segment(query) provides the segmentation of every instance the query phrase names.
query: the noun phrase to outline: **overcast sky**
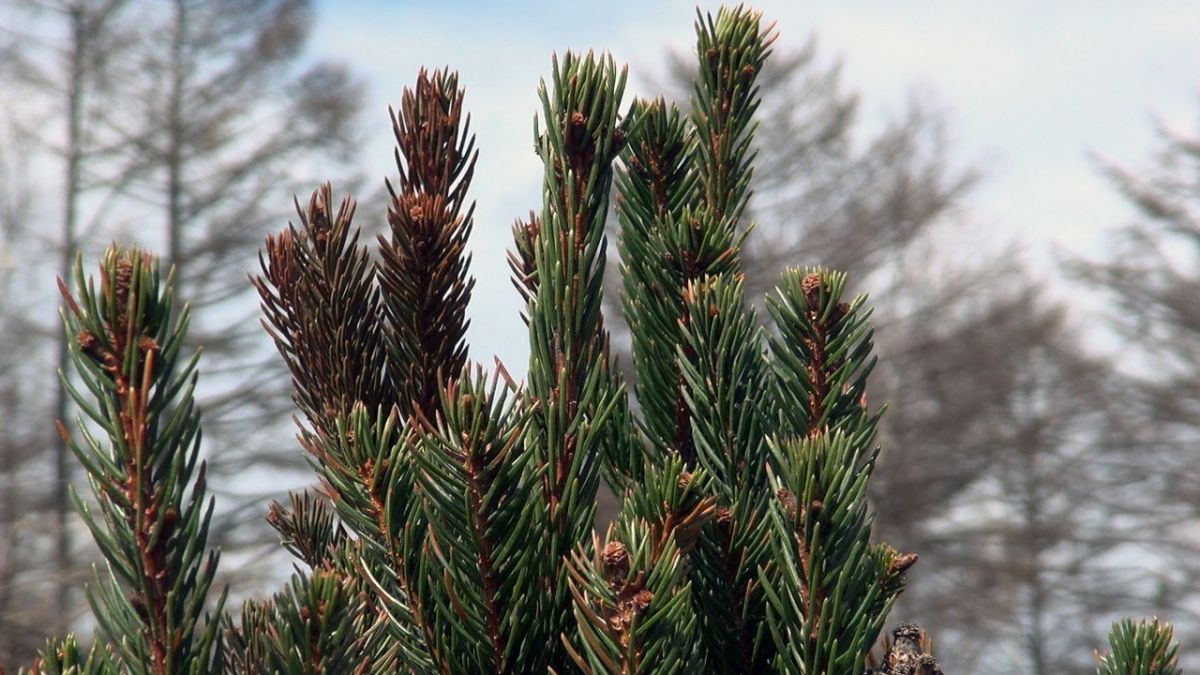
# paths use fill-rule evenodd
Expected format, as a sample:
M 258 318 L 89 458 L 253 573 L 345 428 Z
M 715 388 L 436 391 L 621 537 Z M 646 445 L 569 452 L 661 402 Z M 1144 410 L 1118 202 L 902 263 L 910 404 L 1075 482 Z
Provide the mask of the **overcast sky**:
M 1091 153 L 1136 167 L 1154 148 L 1153 120 L 1157 117 L 1180 132 L 1195 130 L 1200 42 L 1200 2 L 927 2 L 753 2 L 778 24 L 780 52 L 799 49 L 810 35 L 817 35 L 823 60 L 843 59 L 847 84 L 862 94 L 864 121 L 869 125 L 901 110 L 912 90 L 930 98 L 947 114 L 956 160 L 980 165 L 985 179 L 968 204 L 972 222 L 1003 240 L 1025 240 L 1038 260 L 1055 247 L 1093 253 L 1103 246 L 1103 232 L 1130 218 L 1130 213 L 1097 172 Z M 477 202 L 473 271 L 480 280 L 471 309 L 473 358 L 488 360 L 494 351 L 515 367 L 524 361 L 526 339 L 504 261 L 513 219 L 539 206 L 541 164 L 533 153 L 532 127 L 538 79 L 547 74 L 552 51 L 606 49 L 632 69 L 631 93 L 648 93 L 645 82 L 661 70 L 667 50 L 691 50 L 695 4 L 688 2 L 406 2 L 395 0 L 323 2 L 313 42 L 316 56 L 346 61 L 367 78 L 370 88 L 365 171 L 380 177 L 392 167 L 392 145 L 386 111 L 422 65 L 459 69 L 481 152 L 473 192 Z

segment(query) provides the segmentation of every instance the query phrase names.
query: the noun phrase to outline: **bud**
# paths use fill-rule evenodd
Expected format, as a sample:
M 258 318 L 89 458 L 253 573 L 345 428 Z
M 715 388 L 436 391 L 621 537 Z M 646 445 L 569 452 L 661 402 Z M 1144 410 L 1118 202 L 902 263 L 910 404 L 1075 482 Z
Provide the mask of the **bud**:
M 801 283 L 801 289 L 805 296 L 809 309 L 814 310 L 818 309 L 819 305 L 821 282 L 821 278 L 818 273 L 814 272 L 806 275 Z
M 785 511 L 791 519 L 795 519 L 797 512 L 797 506 L 795 497 L 786 488 L 780 488 L 777 492 L 777 496 L 783 504 Z
M 602 554 L 605 574 L 610 582 L 616 582 L 623 581 L 628 574 L 630 567 L 629 553 L 624 545 L 617 541 L 610 541 L 605 547 Z
M 646 590 L 642 590 L 631 599 L 631 604 L 636 614 L 641 614 L 646 610 L 654 598 L 653 592 Z

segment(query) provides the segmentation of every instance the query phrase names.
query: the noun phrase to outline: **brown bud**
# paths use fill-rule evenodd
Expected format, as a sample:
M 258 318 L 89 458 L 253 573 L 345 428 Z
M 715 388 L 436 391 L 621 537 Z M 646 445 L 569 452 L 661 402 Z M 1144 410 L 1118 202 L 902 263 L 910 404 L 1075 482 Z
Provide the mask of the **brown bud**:
M 801 283 L 801 288 L 804 294 L 810 309 L 814 310 L 818 308 L 821 284 L 821 276 L 817 273 L 813 272 L 805 276 Z
M 721 507 L 715 511 L 715 519 L 719 527 L 723 529 L 728 528 L 732 521 L 732 514 L 729 508 Z
M 892 635 L 893 641 L 900 642 L 910 642 L 919 644 L 925 632 L 918 625 L 913 623 L 907 623 L 899 626 L 892 631 Z
M 689 486 L 692 479 L 692 473 L 684 471 L 679 475 L 678 480 L 678 487 L 682 490 L 686 490 Z
M 929 654 L 923 654 L 918 658 L 914 675 L 945 675 L 943 671 L 935 658 Z
M 134 594 L 129 594 L 127 597 L 136 614 L 144 620 L 149 620 L 149 615 L 145 602 L 142 599 L 140 595 Z
M 375 462 L 372 458 L 368 458 L 362 462 L 359 469 L 359 476 L 365 480 L 369 481 L 373 479 L 376 467 Z
M 116 297 L 120 305 L 124 305 L 128 298 L 128 292 L 131 285 L 133 270 L 133 262 L 127 258 L 123 258 L 117 262 L 117 272 L 115 288 Z
M 837 304 L 831 318 L 833 323 L 839 323 L 849 313 L 850 307 L 848 303 L 844 302 L 841 302 Z
M 918 560 L 918 555 L 915 553 L 909 553 L 907 554 L 898 554 L 892 561 L 890 565 L 890 571 L 894 574 L 903 574 L 913 566 Z
M 541 228 L 541 221 L 540 216 L 530 210 L 530 217 L 523 225 L 529 239 L 532 240 L 536 238 Z
M 617 541 L 610 541 L 605 547 L 602 553 L 602 557 L 606 577 L 613 582 L 622 581 L 627 575 L 630 568 L 630 560 L 628 551 L 624 545 Z
M 796 499 L 786 488 L 780 488 L 777 492 L 777 496 L 781 501 L 788 516 L 794 520 L 797 513 Z
M 623 130 L 618 128 L 614 130 L 613 136 L 614 150 L 619 150 L 623 148 L 627 139 Z
M 631 599 L 631 604 L 635 612 L 639 614 L 645 611 L 653 600 L 654 596 L 653 592 L 646 590 L 642 590 Z
M 102 350 L 98 340 L 93 334 L 85 330 L 81 330 L 77 337 L 78 342 L 83 353 L 95 360 L 102 360 Z

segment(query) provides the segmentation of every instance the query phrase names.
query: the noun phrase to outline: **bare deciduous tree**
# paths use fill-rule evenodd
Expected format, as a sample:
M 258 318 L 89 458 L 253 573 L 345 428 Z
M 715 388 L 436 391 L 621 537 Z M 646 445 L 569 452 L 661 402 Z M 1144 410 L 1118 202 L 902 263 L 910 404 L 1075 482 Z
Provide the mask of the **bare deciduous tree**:
M 10 222 L 6 250 L 11 257 L 21 251 L 30 260 L 57 259 L 57 273 L 66 275 L 91 224 L 92 199 L 105 190 L 93 178 L 102 153 L 88 122 L 105 117 L 99 98 L 109 90 L 112 61 L 122 52 L 123 36 L 118 27 L 124 3 L 120 0 L 54 0 L 45 3 L 15 2 L 4 8 L 13 21 L 6 32 L 4 76 L 17 97 L 28 100 L 31 111 L 42 107 L 51 112 L 38 128 L 31 124 L 33 114 L 13 118 L 21 130 L 11 134 L 7 170 L 12 177 L 34 170 L 31 163 L 12 164 L 14 157 L 25 158 L 39 150 L 47 150 L 53 158 L 57 180 L 48 185 L 7 183 L 5 216 Z M 70 583 L 73 567 L 71 527 L 73 516 L 67 491 L 71 462 L 67 448 L 54 427 L 54 419 L 67 420 L 67 397 L 44 370 L 20 376 L 16 373 L 38 362 L 37 340 L 55 334 L 59 319 L 51 314 L 29 321 L 30 313 L 16 325 L 16 341 L 4 356 L 15 360 L 5 387 L 14 400 L 13 427 L 21 425 L 20 443 L 5 443 L 5 475 L 14 480 L 26 466 L 22 458 L 50 457 L 50 466 L 32 475 L 54 477 L 52 482 L 42 480 L 33 483 L 44 491 L 42 499 L 20 500 L 25 519 L 32 519 L 44 508 L 53 516 L 48 523 L 10 530 L 12 545 L 27 552 L 40 547 L 39 537 L 52 536 L 54 545 L 41 554 L 54 560 L 61 583 L 52 583 L 42 591 L 54 597 L 55 609 L 45 614 L 29 616 L 30 621 L 48 621 L 59 630 L 70 620 L 74 600 Z M 11 228 L 33 214 L 31 201 L 43 202 L 36 215 L 58 222 L 57 240 L 30 249 L 32 229 L 21 233 Z M 20 589 L 45 575 L 45 568 L 24 568 L 15 565 L 8 589 Z M 54 362 L 61 371 L 69 361 L 66 345 L 57 340 Z M 52 402 L 41 401 L 38 394 L 48 388 L 58 393 Z M 37 295 L 35 289 L 27 286 L 14 296 L 26 298 Z M 31 269 L 23 267 L 23 282 L 33 276 Z M 21 303 L 5 304 L 14 313 Z
M 139 41 L 125 79 L 124 113 L 106 129 L 128 176 L 122 195 L 149 206 L 152 225 L 126 223 L 123 228 L 136 239 L 160 243 L 175 271 L 179 290 L 191 298 L 198 318 L 191 339 L 223 367 L 211 372 L 217 381 L 200 399 L 207 419 L 209 450 L 232 472 L 243 472 L 252 463 L 296 464 L 295 452 L 272 452 L 259 433 L 289 408 L 286 376 L 266 351 L 256 325 L 245 319 L 256 309 L 247 275 L 256 265 L 254 252 L 264 233 L 290 217 L 278 200 L 298 193 L 308 173 L 343 166 L 354 149 L 354 126 L 363 91 L 361 83 L 342 66 L 324 62 L 302 66 L 301 59 L 313 17 L 311 3 L 297 0 L 177 0 L 152 6 L 139 19 L 146 39 Z
M 1174 611 L 1180 615 L 1180 634 L 1194 640 L 1200 635 L 1195 589 L 1200 581 L 1195 519 L 1200 506 L 1198 450 L 1200 446 L 1200 188 L 1195 180 L 1200 164 L 1200 136 L 1175 131 L 1160 122 L 1158 148 L 1148 163 L 1138 166 L 1123 166 L 1103 160 L 1100 167 L 1137 215 L 1111 235 L 1111 253 L 1098 259 L 1068 259 L 1068 268 L 1079 283 L 1102 292 L 1117 342 L 1109 348 L 1127 384 L 1121 402 L 1128 434 L 1141 456 L 1124 467 L 1121 483 L 1139 488 L 1125 499 L 1126 519 L 1136 521 L 1144 554 L 1158 561 L 1161 572 L 1150 577 L 1158 611 Z
M 4 254 L 29 259 L 18 280 L 31 286 L 5 296 L 4 312 L 20 310 L 8 297 L 47 298 L 54 290 L 54 275 L 67 276 L 77 254 L 113 237 L 159 247 L 176 269 L 176 283 L 193 302 L 195 321 L 189 340 L 220 362 L 200 394 L 206 423 L 206 451 L 229 473 L 214 482 L 230 497 L 213 530 L 226 549 L 237 546 L 236 526 L 260 521 L 244 503 L 258 498 L 252 487 L 228 479 L 255 463 L 303 465 L 302 457 L 281 440 L 289 406 L 287 377 L 269 352 L 253 319 L 256 303 L 247 275 L 256 267 L 254 253 L 264 234 L 288 219 L 287 200 L 316 175 L 347 174 L 363 86 L 345 67 L 304 57 L 313 15 L 312 3 L 299 0 L 180 0 L 167 3 L 126 3 L 119 0 L 60 0 L 49 2 L 13 1 L 3 6 L 4 31 L 0 41 L 5 79 L 20 87 L 21 96 L 9 102 L 29 123 L 23 133 L 34 168 L 26 173 L 37 217 L 61 220 L 57 235 L 27 230 L 20 251 L 6 245 Z M 55 483 L 32 483 L 40 497 L 13 510 L 33 519 L 45 508 L 55 518 L 25 530 L 2 529 L 22 551 L 56 559 L 60 576 L 79 568 L 69 534 L 76 528 L 66 490 L 69 462 L 53 420 L 69 421 L 64 399 L 41 401 L 39 392 L 54 392 L 51 360 L 41 353 L 57 344 L 59 367 L 66 363 L 66 347 L 56 339 L 59 317 L 47 315 L 27 326 L 9 322 L 3 329 L 12 346 L 0 357 L 37 372 L 41 379 L 21 378 L 18 370 L 4 369 L 3 388 L 12 402 L 3 415 L 22 431 L 6 435 L 0 472 L 13 481 L 28 467 L 24 457 L 54 458 L 38 475 L 55 475 Z M 59 623 L 37 626 L 33 633 L 61 632 L 79 604 L 74 581 L 50 584 L 43 592 L 56 595 L 56 610 L 37 620 Z M 11 583 L 0 574 L 0 603 L 46 569 L 15 566 Z
M 1083 354 L 1062 306 L 1047 297 L 1045 285 L 1015 263 L 994 265 L 981 287 L 963 295 L 960 280 L 918 284 L 919 306 L 937 310 L 950 321 L 935 320 L 931 313 L 913 317 L 901 343 L 890 346 L 903 367 L 882 369 L 876 394 L 889 403 L 892 419 L 884 427 L 885 458 L 875 494 L 880 527 L 921 553 L 923 563 L 914 568 L 912 594 L 897 605 L 899 618 L 922 613 L 943 630 L 938 639 L 946 649 L 948 668 L 971 673 L 1091 673 L 1094 632 L 1109 621 L 1114 608 L 1147 607 L 1148 593 L 1130 578 L 1140 572 L 1114 559 L 1113 552 L 1132 537 L 1122 520 L 1123 500 L 1112 498 L 1111 467 L 1128 458 L 1132 446 L 1102 443 L 1121 431 L 1116 385 L 1107 363 Z
M 46 430 L 33 420 L 42 418 L 55 401 L 46 386 L 52 356 L 39 349 L 39 334 L 43 327 L 30 318 L 39 318 L 30 291 L 31 281 L 21 261 L 40 248 L 30 233 L 34 204 L 27 160 L 30 141 L 14 121 L 6 118 L 0 131 L 0 342 L 6 346 L 0 353 L 0 425 L 0 624 L 0 663 L 31 653 L 43 640 L 39 633 L 55 624 L 53 572 L 35 563 L 54 556 L 54 537 L 42 534 L 55 532 L 56 512 L 45 507 L 53 501 L 50 495 L 53 463 L 45 456 Z

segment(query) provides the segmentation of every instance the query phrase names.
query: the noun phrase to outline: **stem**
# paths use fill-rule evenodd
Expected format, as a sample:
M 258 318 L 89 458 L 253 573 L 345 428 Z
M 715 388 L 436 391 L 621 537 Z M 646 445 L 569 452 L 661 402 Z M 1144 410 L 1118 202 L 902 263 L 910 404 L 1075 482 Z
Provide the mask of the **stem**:
M 448 674 L 452 672 L 449 663 L 438 648 L 439 642 L 431 624 L 426 616 L 419 591 L 412 584 L 408 574 L 408 568 L 402 541 L 397 540 L 388 524 L 387 514 L 387 487 L 378 485 L 372 478 L 373 470 L 367 467 L 363 467 L 360 474 L 371 500 L 374 518 L 392 561 L 401 589 L 410 605 L 414 621 L 419 629 L 431 657 L 439 671 Z
M 744 612 L 742 591 L 746 588 L 746 584 L 740 581 L 738 573 L 740 560 L 744 552 L 734 548 L 732 532 L 722 531 L 720 543 L 723 568 L 726 579 L 726 586 L 730 591 L 730 604 L 734 621 L 733 631 L 737 645 L 739 660 L 742 672 L 752 672 L 754 667 L 752 639 L 742 618 Z M 735 527 L 731 520 L 729 527 Z
M 491 490 L 491 481 L 481 478 L 473 455 L 468 447 L 465 465 L 467 474 L 472 528 L 479 543 L 479 556 L 478 560 L 482 584 L 482 597 L 487 616 L 488 631 L 493 653 L 493 663 L 497 673 L 509 672 L 505 659 L 506 644 L 501 631 L 501 622 L 503 611 L 497 599 L 500 584 L 494 566 L 493 545 L 487 533 L 487 518 L 483 511 L 483 497 Z

